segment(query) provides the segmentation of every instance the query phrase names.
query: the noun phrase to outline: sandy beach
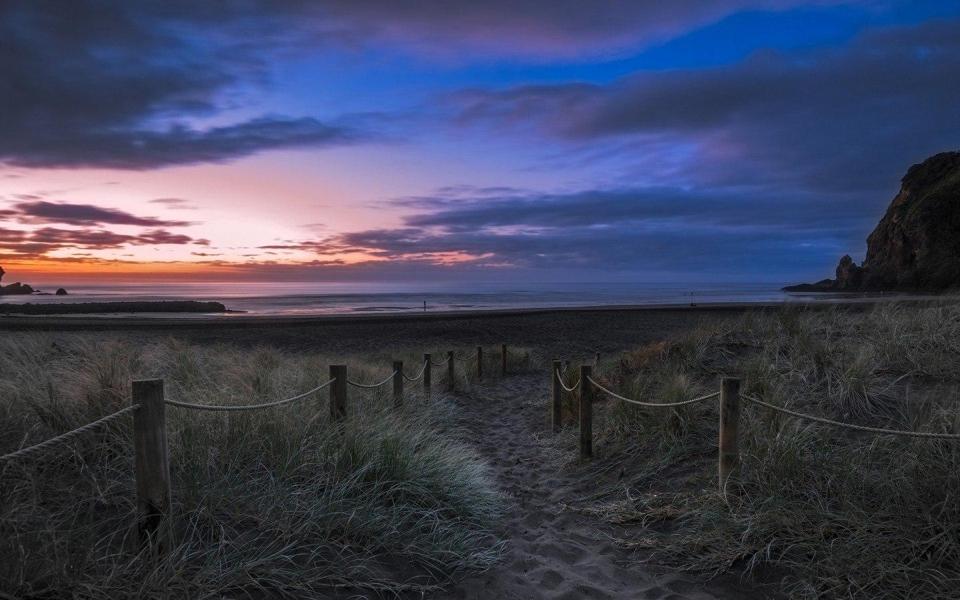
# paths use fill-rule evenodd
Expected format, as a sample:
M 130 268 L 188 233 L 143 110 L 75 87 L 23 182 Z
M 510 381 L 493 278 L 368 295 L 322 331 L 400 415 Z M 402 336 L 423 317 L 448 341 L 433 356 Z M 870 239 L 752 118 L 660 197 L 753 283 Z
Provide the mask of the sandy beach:
M 530 349 L 545 357 L 571 358 L 624 350 L 655 341 L 707 322 L 713 322 L 752 310 L 774 310 L 784 307 L 783 303 L 728 303 L 712 305 L 564 308 L 491 311 L 463 311 L 442 313 L 265 317 L 238 316 L 200 319 L 168 317 L 54 317 L 9 316 L 0 318 L 0 331 L 91 331 L 132 333 L 146 338 L 171 335 L 196 343 L 228 343 L 246 346 L 269 345 L 284 349 L 352 353 L 392 350 L 439 350 L 503 344 Z M 873 304 L 874 299 L 845 304 L 847 310 L 858 310 Z M 813 303 L 800 305 L 815 309 L 826 309 L 837 304 Z
M 466 579 L 432 597 L 438 600 L 552 600 L 633 598 L 687 600 L 740 600 L 769 597 L 770 591 L 739 583 L 734 575 L 710 579 L 659 568 L 654 564 L 638 564 L 638 557 L 616 541 L 626 537 L 643 535 L 645 527 L 639 524 L 608 525 L 582 511 L 599 488 L 616 484 L 625 457 L 618 455 L 594 464 L 564 465 L 546 441 L 551 438 L 544 409 L 550 393 L 547 379 L 537 373 L 512 377 L 467 393 L 453 395 L 464 436 L 490 464 L 499 488 L 507 502 L 506 514 L 498 530 L 506 542 L 502 560 L 489 571 Z

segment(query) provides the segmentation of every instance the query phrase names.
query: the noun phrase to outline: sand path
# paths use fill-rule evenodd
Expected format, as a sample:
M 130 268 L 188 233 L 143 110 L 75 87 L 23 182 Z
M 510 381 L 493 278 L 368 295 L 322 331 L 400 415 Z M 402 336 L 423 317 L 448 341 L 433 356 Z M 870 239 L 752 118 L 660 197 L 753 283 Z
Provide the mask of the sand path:
M 561 507 L 589 492 L 591 485 L 588 474 L 578 469 L 563 469 L 553 466 L 546 449 L 536 438 L 547 430 L 544 409 L 549 394 L 543 376 L 517 375 L 454 397 L 461 409 L 462 426 L 468 441 L 475 444 L 491 465 L 500 488 L 507 498 L 508 508 L 500 530 L 507 543 L 503 560 L 490 571 L 463 581 L 435 598 L 466 600 L 479 599 L 609 599 L 618 598 L 696 600 L 761 597 L 726 585 L 701 581 L 687 575 L 655 573 L 639 564 L 610 540 L 618 531 L 593 518 Z

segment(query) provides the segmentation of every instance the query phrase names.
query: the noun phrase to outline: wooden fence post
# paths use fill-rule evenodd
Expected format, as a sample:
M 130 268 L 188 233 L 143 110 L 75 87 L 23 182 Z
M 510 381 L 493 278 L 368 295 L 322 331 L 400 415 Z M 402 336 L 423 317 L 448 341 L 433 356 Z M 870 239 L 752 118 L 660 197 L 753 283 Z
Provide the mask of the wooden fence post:
M 483 370 L 483 353 L 482 346 L 477 346 L 477 376 L 478 380 L 482 380 Z
M 347 393 L 347 365 L 330 365 L 329 370 L 330 379 L 336 379 L 330 386 L 330 419 L 335 422 L 342 420 L 346 415 Z
M 593 394 L 592 385 L 589 381 L 592 371 L 590 365 L 582 365 L 580 368 L 580 393 L 579 416 L 580 440 L 580 457 L 586 459 L 592 457 L 592 398 Z
M 507 345 L 502 343 L 501 348 L 502 375 L 507 375 Z
M 431 395 L 431 355 L 430 353 L 425 353 L 424 356 L 423 385 L 424 393 L 427 398 Z
M 551 380 L 552 382 L 552 405 L 551 410 L 552 428 L 554 432 L 559 432 L 562 426 L 561 413 L 562 401 L 562 389 L 560 385 L 560 380 L 561 360 L 553 359 L 552 364 Z
M 719 485 L 721 492 L 725 491 L 726 484 L 732 472 L 738 465 L 739 460 L 738 445 L 738 429 L 740 408 L 739 401 L 740 378 L 724 377 L 721 381 L 719 433 Z
M 447 354 L 448 362 L 447 360 L 448 368 L 448 387 L 450 391 L 454 391 L 456 386 L 455 385 L 455 365 L 454 352 L 449 350 Z
M 393 364 L 394 373 L 393 380 L 393 387 L 394 405 L 397 407 L 402 406 L 403 402 L 403 389 L 404 385 L 403 368 L 403 361 L 394 361 Z
M 165 409 L 163 379 L 132 381 L 132 403 L 140 406 L 133 414 L 133 431 L 135 455 L 135 473 L 138 519 L 137 527 L 140 544 L 150 544 L 155 553 L 162 554 L 171 547 L 170 525 L 171 497 L 168 447 L 165 426 Z

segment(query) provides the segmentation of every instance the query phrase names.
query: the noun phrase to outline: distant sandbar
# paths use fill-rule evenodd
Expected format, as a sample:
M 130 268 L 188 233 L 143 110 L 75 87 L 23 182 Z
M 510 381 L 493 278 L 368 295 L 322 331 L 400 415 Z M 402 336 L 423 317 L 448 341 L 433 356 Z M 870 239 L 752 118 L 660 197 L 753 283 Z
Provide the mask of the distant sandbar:
M 224 313 L 228 312 L 225 306 L 219 302 L 199 301 L 122 301 L 118 302 L 66 303 L 44 303 L 0 304 L 0 314 L 41 315 L 67 315 L 108 314 L 135 313 Z

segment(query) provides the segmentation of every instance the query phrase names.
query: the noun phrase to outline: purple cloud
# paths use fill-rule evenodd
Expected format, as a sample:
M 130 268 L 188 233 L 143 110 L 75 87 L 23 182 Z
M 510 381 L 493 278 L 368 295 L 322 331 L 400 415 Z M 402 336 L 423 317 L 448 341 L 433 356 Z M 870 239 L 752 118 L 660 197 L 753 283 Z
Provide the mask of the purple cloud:
M 59 203 L 44 201 L 14 203 L 12 210 L 4 211 L 6 215 L 25 223 L 56 223 L 81 226 L 106 224 L 151 227 L 179 227 L 194 224 L 188 221 L 166 220 L 153 217 L 142 217 L 120 210 L 86 204 Z
M 0 256 L 22 259 L 40 259 L 49 258 L 50 253 L 60 250 L 106 250 L 139 245 L 202 245 L 206 240 L 198 240 L 185 235 L 172 233 L 161 229 L 153 230 L 137 235 L 122 234 L 101 229 L 66 229 L 54 227 L 44 227 L 31 231 L 25 231 L 0 228 Z
M 457 270 L 462 273 L 503 269 L 589 273 L 651 273 L 682 272 L 687 278 L 709 278 L 718 274 L 761 277 L 774 265 L 785 280 L 820 268 L 822 259 L 858 242 L 859 233 L 871 217 L 864 214 L 863 205 L 870 198 L 851 195 L 842 210 L 834 211 L 832 226 L 823 228 L 824 203 L 811 195 L 786 195 L 763 189 L 689 189 L 659 187 L 597 190 L 549 194 L 508 189 L 498 191 L 457 188 L 429 196 L 395 199 L 392 204 L 414 209 L 401 227 L 354 231 L 313 240 L 272 245 L 265 248 L 311 252 L 324 261 L 345 253 L 364 253 L 378 260 L 389 260 L 391 267 L 377 266 L 377 272 L 406 272 L 413 266 L 426 269 L 443 264 L 449 255 L 474 258 L 458 263 Z

